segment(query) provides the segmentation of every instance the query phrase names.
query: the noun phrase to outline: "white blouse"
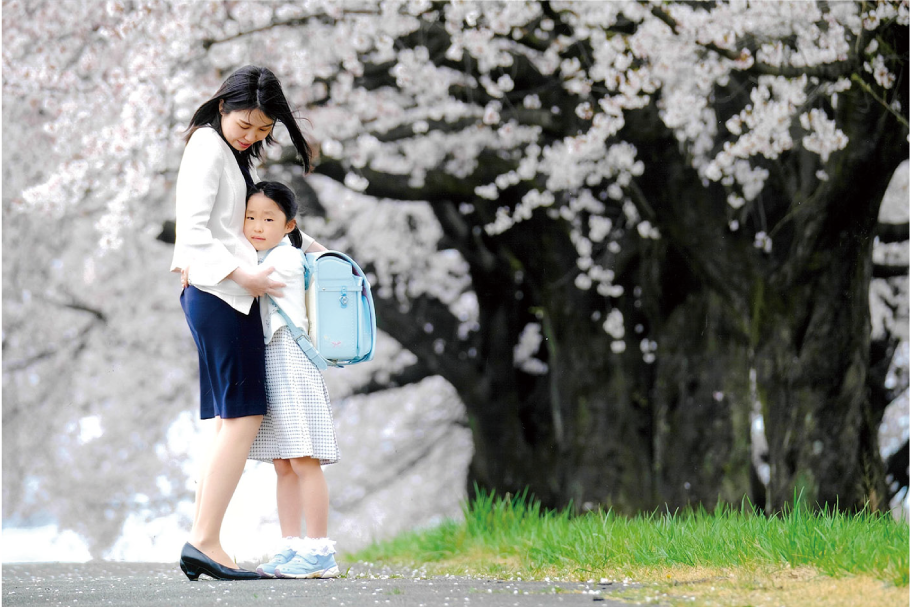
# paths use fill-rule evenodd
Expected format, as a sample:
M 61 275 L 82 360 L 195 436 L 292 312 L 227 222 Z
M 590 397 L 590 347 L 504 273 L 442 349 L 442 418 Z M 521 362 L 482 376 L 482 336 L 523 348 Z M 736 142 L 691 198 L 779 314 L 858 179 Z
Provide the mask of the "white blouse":
M 305 281 L 301 255 L 315 240 L 303 233 L 303 248 L 299 249 L 290 245 L 290 240 L 286 236 L 282 244 L 268 251 L 259 251 L 259 258 L 264 260 L 261 265 L 274 267 L 274 271 L 270 275 L 271 279 L 285 283 L 280 297 L 263 296 L 260 300 L 260 311 L 264 332 L 265 344 L 269 343 L 276 330 L 287 324 L 278 311 L 278 305 L 305 334 L 308 330 L 308 325 L 305 298 Z
M 240 312 L 248 315 L 254 299 L 246 290 L 227 276 L 240 266 L 252 271 L 257 265 L 257 252 L 243 234 L 246 198 L 246 183 L 231 148 L 212 127 L 203 127 L 194 132 L 185 148 L 176 183 L 176 239 L 171 271 L 178 272 L 189 266 L 189 282 L 197 288 L 220 298 Z M 250 171 L 254 183 L 260 179 L 252 167 Z

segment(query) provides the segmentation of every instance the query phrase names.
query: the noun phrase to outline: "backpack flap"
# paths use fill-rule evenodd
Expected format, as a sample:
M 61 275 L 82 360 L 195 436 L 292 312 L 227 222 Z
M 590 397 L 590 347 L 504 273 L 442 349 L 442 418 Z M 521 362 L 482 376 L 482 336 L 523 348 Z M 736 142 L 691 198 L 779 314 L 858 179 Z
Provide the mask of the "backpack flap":
M 349 364 L 372 360 L 376 330 L 372 296 L 369 283 L 360 267 L 347 255 L 334 251 L 306 254 L 306 265 L 310 268 L 311 284 L 307 292 L 307 310 L 311 340 L 321 355 L 331 362 L 338 364 Z
M 317 348 L 326 358 L 338 361 L 347 361 L 357 357 L 358 335 L 358 314 L 359 300 L 356 296 L 360 289 L 357 283 L 360 279 L 351 273 L 350 265 L 342 260 L 332 257 L 322 257 L 317 262 L 317 272 L 311 290 L 315 291 L 315 310 L 318 320 L 314 342 Z

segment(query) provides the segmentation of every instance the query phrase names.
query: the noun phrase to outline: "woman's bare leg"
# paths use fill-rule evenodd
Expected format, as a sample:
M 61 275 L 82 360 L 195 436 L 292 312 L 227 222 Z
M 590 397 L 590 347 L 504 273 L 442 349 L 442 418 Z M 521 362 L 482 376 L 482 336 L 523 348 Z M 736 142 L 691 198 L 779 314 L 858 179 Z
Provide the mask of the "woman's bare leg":
M 277 477 L 277 508 L 282 537 L 299 537 L 301 533 L 301 526 L 303 515 L 303 499 L 299 479 L 292 466 L 290 460 L 284 459 L 275 459 L 273 463 Z
M 197 517 L 190 535 L 189 543 L 217 562 L 227 567 L 236 568 L 234 561 L 222 548 L 220 542 L 220 532 L 225 513 L 241 476 L 253 441 L 258 431 L 263 415 L 223 419 L 210 450 L 208 465 L 200 483 L 197 502 Z
M 308 457 L 290 459 L 291 466 L 299 479 L 300 491 L 303 507 L 303 514 L 306 526 L 306 536 L 314 538 L 322 538 L 327 537 L 327 530 L 329 499 L 328 489 L 323 472 L 318 460 Z
M 200 464 L 200 469 L 197 482 L 195 497 L 195 507 L 193 523 L 193 529 L 197 526 L 199 518 L 201 499 L 204 482 L 209 466 L 214 445 L 218 433 L 221 428 L 222 421 L 220 417 L 215 417 L 214 422 L 215 430 L 204 456 Z

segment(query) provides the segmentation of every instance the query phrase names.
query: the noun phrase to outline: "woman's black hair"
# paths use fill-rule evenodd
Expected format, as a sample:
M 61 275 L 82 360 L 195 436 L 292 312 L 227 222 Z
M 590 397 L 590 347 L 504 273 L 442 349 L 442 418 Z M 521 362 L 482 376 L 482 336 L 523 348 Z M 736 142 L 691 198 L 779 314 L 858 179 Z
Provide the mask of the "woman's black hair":
M 283 123 L 289 132 L 291 140 L 299 155 L 305 172 L 309 173 L 311 166 L 311 151 L 298 125 L 278 79 L 268 68 L 248 65 L 233 72 L 224 82 L 213 97 L 201 105 L 195 112 L 187 130 L 187 141 L 198 128 L 210 126 L 223 136 L 221 129 L 221 115 L 240 110 L 259 110 L 266 116 L 274 121 Z M 235 153 L 241 166 L 251 167 L 253 158 L 261 158 L 263 142 L 258 141 L 245 151 Z M 274 144 L 273 131 L 263 140 L 268 144 Z
M 279 182 L 261 181 L 248 188 L 247 193 L 247 202 L 255 194 L 260 193 L 276 203 L 286 217 L 286 222 L 296 218 L 298 210 L 298 204 L 295 196 L 292 190 L 285 185 Z M 302 248 L 302 234 L 296 226 L 288 235 L 292 245 L 298 248 Z

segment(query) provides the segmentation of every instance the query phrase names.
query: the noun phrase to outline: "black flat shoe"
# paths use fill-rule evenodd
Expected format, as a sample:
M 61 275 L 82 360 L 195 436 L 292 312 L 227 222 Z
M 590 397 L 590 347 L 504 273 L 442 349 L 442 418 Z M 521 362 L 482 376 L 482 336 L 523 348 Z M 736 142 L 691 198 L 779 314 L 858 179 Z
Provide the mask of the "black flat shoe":
M 217 580 L 252 580 L 261 579 L 258 573 L 249 570 L 228 568 L 214 561 L 187 542 L 183 547 L 180 560 L 180 567 L 190 581 L 196 581 L 201 574 L 205 574 Z

